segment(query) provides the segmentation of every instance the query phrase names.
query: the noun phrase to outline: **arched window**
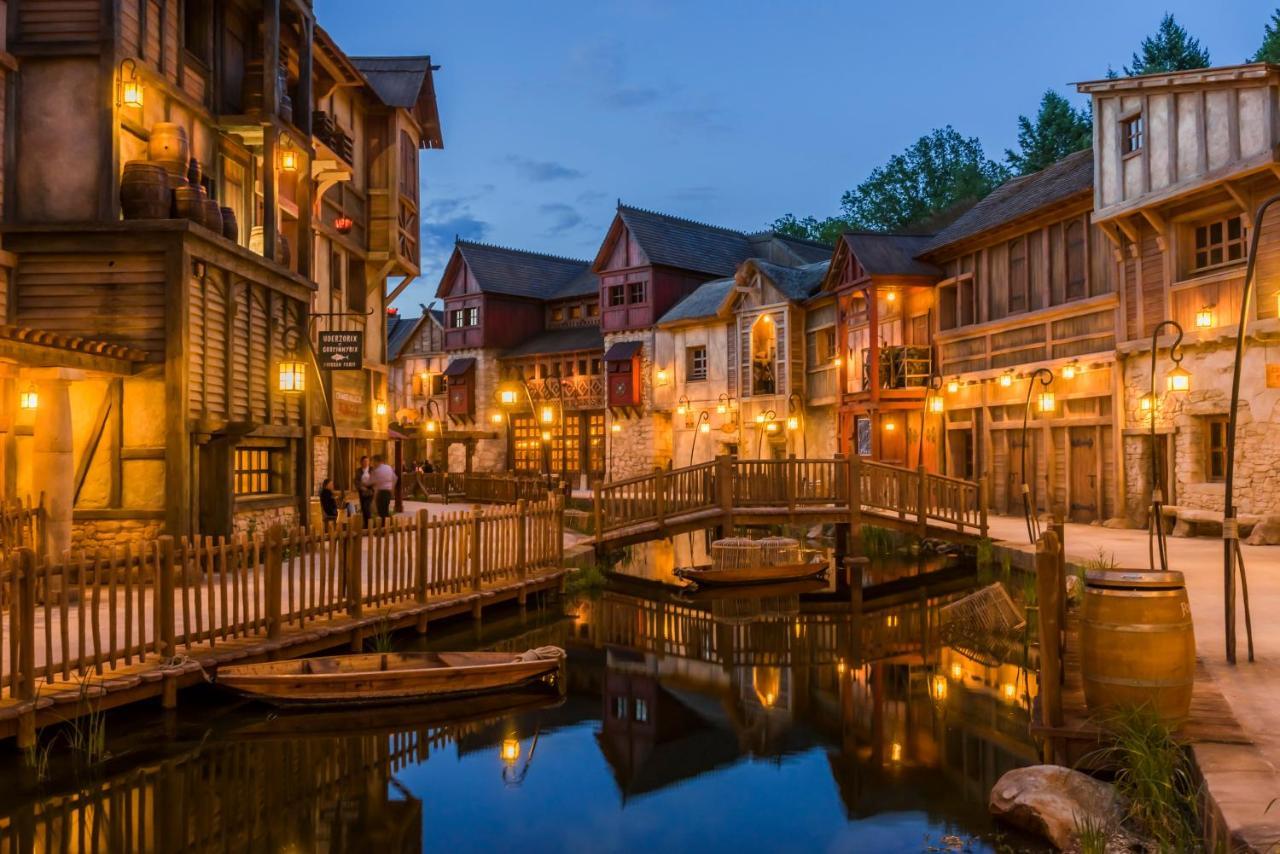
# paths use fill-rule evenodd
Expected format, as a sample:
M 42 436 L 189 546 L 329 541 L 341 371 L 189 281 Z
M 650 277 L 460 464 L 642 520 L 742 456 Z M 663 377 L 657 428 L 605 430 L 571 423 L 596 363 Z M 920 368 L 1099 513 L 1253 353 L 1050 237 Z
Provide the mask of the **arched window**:
M 751 336 L 751 394 L 756 395 L 771 395 L 777 393 L 777 332 L 775 323 L 769 314 L 759 316 L 752 325 Z

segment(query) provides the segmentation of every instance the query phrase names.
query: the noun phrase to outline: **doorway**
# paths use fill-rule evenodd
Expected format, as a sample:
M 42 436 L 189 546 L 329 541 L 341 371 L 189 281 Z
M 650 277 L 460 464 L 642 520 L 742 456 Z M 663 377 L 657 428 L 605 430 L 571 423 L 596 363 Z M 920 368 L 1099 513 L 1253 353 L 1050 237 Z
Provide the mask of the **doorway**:
M 1099 518 L 1098 452 L 1097 431 L 1096 427 L 1070 427 L 1069 432 L 1070 492 L 1068 519 L 1073 522 L 1091 522 Z

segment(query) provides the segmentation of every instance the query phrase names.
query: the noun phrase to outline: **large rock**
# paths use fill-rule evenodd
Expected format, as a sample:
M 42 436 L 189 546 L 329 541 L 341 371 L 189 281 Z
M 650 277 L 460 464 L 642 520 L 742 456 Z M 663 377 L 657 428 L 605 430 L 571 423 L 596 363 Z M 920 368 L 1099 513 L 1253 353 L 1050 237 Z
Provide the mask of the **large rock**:
M 988 807 L 993 815 L 1024 830 L 1044 837 L 1060 849 L 1067 849 L 1074 843 L 1077 824 L 1086 821 L 1111 828 L 1119 828 L 1124 815 L 1123 803 L 1113 786 L 1077 771 L 1059 766 L 1041 765 L 1011 770 L 1003 775 L 991 791 Z
M 1250 545 L 1280 545 L 1280 515 L 1266 515 L 1254 526 L 1251 533 L 1245 542 Z

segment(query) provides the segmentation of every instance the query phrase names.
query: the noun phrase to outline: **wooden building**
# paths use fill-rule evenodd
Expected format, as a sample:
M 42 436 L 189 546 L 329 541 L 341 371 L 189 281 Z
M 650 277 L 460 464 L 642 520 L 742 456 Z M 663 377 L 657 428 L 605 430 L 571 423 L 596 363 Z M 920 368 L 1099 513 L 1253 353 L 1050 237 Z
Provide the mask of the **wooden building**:
M 4 244 L 12 273 L 5 319 L 30 341 L 69 342 L 71 351 L 111 359 L 17 354 L 0 415 L 8 428 L 4 439 L 5 494 L 59 496 L 50 509 L 54 548 L 92 547 L 155 533 L 212 535 L 300 516 L 314 484 L 312 435 L 323 423 L 321 406 L 282 390 L 280 365 L 307 358 L 318 278 L 330 288 L 321 292 L 320 312 L 332 306 L 331 250 L 341 236 L 357 259 L 360 295 L 377 308 L 372 365 L 384 364 L 381 306 L 385 274 L 416 272 L 416 251 L 379 245 L 390 241 L 390 222 L 408 215 L 402 205 L 379 208 L 378 194 L 402 186 L 400 172 L 383 167 L 407 162 L 394 131 L 421 131 L 411 138 L 414 170 L 418 147 L 440 144 L 429 81 L 412 109 L 387 103 L 316 25 L 310 2 L 153 0 L 102 5 L 28 1 L 9 4 L 10 46 L 21 67 L 9 87 L 17 96 L 5 119 Z M 197 163 L 169 174 L 190 197 L 209 197 L 234 217 L 238 230 L 221 225 L 229 217 L 122 219 L 121 186 L 125 163 L 191 157 Z M 31 388 L 36 407 L 7 418 L 3 410 Z M 335 126 L 349 133 L 353 147 L 338 146 Z M 354 190 L 371 199 L 367 213 L 356 207 Z M 352 219 L 350 235 L 340 235 L 338 216 Z M 344 257 L 340 269 L 350 277 L 355 264 Z
M 386 311 L 387 333 L 389 411 L 393 417 L 392 428 L 407 437 L 403 453 L 405 460 L 430 460 L 434 466 L 443 466 L 443 445 L 435 441 L 447 403 L 445 376 L 448 358 L 444 348 L 444 311 L 421 306 L 421 316 L 410 318 L 402 317 L 396 309 L 390 308 Z
M 1163 462 L 1165 503 L 1220 516 L 1222 510 L 1226 422 L 1246 260 L 1254 228 L 1261 227 L 1255 287 L 1249 307 L 1236 460 L 1236 503 L 1242 514 L 1274 513 L 1280 505 L 1280 471 L 1274 463 L 1280 439 L 1280 352 L 1274 343 L 1280 327 L 1280 212 L 1273 209 L 1261 225 L 1252 221 L 1258 204 L 1280 190 L 1279 122 L 1280 67 L 1253 64 L 1083 83 L 1078 88 L 1092 97 L 1094 120 L 1092 218 L 1111 240 L 1103 253 L 1118 282 L 1115 338 L 1124 400 L 1116 419 L 1122 433 L 1116 465 L 1124 479 L 1124 512 L 1133 523 L 1145 522 L 1150 491 L 1150 411 L 1141 402 L 1150 389 L 1151 335 L 1160 322 L 1173 319 L 1185 329 L 1183 368 L 1191 372 L 1189 391 L 1170 391 L 1167 386 L 1172 329 L 1164 327 L 1158 339 L 1155 419 L 1158 433 L 1154 450 Z

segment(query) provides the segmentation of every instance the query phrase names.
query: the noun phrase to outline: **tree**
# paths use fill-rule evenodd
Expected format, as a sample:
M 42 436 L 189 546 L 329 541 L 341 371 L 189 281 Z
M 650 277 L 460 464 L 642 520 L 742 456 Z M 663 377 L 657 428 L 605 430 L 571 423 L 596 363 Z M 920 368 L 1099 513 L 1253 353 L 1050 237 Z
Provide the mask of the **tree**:
M 841 235 L 849 226 L 847 221 L 838 216 L 819 219 L 813 216 L 798 218 L 793 213 L 788 213 L 772 222 L 770 229 L 780 234 L 811 240 L 834 245 Z
M 1177 24 L 1172 14 L 1166 12 L 1155 34 L 1144 39 L 1139 50 L 1132 55 L 1132 67 L 1125 67 L 1124 72 L 1128 76 L 1202 68 L 1210 66 L 1210 58 L 1207 49 L 1202 48 L 1198 40 L 1191 37 L 1183 27 Z
M 1005 155 L 1009 168 L 1021 175 L 1041 170 L 1071 153 L 1088 148 L 1092 145 L 1092 120 L 1089 109 L 1074 109 L 1067 99 L 1052 90 L 1047 90 L 1043 96 L 1034 122 L 1021 114 L 1018 119 L 1018 151 L 1006 149 Z
M 1250 61 L 1280 64 L 1280 8 L 1273 12 L 1270 23 L 1265 26 L 1263 40 L 1257 52 L 1252 57 Z
M 865 181 L 842 195 L 843 220 L 852 228 L 879 231 L 906 229 L 964 202 L 978 200 L 1008 178 L 1008 171 L 999 164 L 987 158 L 977 137 L 965 139 L 949 125 L 920 138 L 903 152 L 892 156 L 886 164 L 873 170 Z

